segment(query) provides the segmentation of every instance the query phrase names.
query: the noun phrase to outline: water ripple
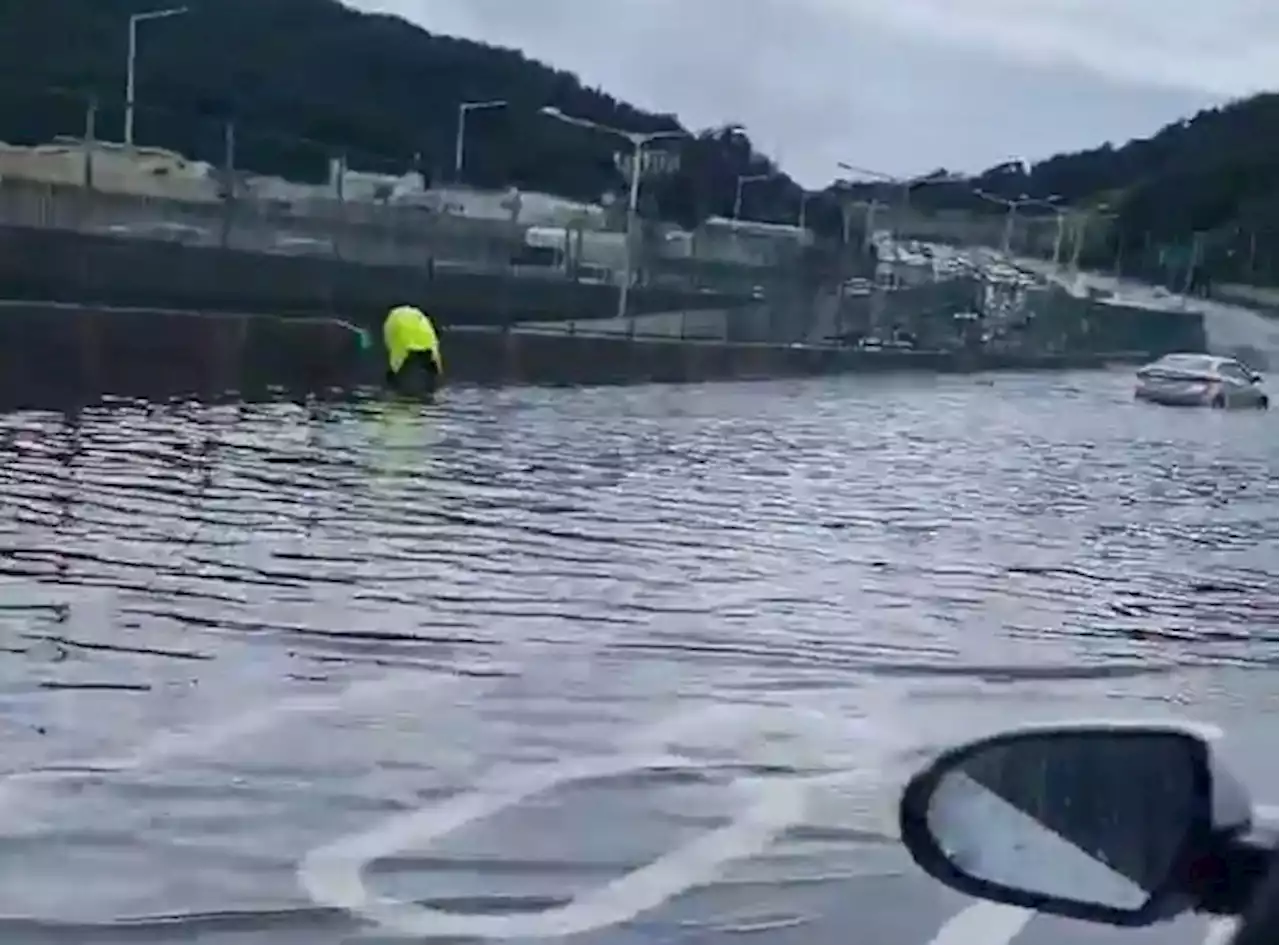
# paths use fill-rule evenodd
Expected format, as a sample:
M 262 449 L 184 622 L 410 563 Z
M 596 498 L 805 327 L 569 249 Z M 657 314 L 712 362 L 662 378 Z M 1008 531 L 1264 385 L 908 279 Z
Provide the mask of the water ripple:
M 643 864 L 725 817 L 725 785 L 873 770 L 872 780 L 823 791 L 774 847 L 635 925 L 643 941 L 809 928 L 854 877 L 900 883 L 905 868 L 890 839 L 893 788 L 926 749 L 1013 718 L 1069 713 L 1194 711 L 1247 733 L 1263 765 L 1274 748 L 1277 648 L 1277 429 L 1267 415 L 1165 411 L 1131 402 L 1124 374 L 1050 377 L 835 380 L 628 389 L 455 391 L 430 408 L 369 401 L 243 404 L 108 402 L 67 415 L 33 411 L 0 416 L 0 704 L 9 779 L 0 774 L 0 936 L 7 941 L 327 941 L 358 934 L 354 918 L 306 904 L 291 871 L 306 850 L 383 815 L 458 796 L 486 771 L 614 750 L 655 718 L 729 704 L 763 719 L 749 731 L 710 722 L 664 737 L 690 765 L 561 785 L 431 845 L 379 860 L 368 882 L 407 900 L 487 914 L 550 908 Z

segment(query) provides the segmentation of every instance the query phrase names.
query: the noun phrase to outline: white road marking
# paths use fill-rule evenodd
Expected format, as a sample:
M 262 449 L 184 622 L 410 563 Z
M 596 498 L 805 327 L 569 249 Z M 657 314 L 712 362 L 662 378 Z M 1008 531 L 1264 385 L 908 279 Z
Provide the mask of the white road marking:
M 758 797 L 738 819 L 595 891 L 578 896 L 566 906 L 541 912 L 495 916 L 460 915 L 370 895 L 360 876 L 365 864 L 414 842 L 425 843 L 559 784 L 673 763 L 689 766 L 690 760 L 658 752 L 568 760 L 533 771 L 524 768 L 502 791 L 494 784 L 433 807 L 404 815 L 310 851 L 299 865 L 299 880 L 315 901 L 343 908 L 402 935 L 455 935 L 500 939 L 560 936 L 620 924 L 691 888 L 711 881 L 726 864 L 764 851 L 785 829 L 802 819 L 808 789 L 860 779 L 860 772 L 837 772 L 812 778 L 779 779 L 754 786 Z M 475 688 L 478 696 L 498 682 L 407 671 L 351 684 L 337 693 L 293 697 L 271 702 L 209 725 L 160 732 L 126 754 L 77 762 L 75 770 L 37 770 L 0 776 L 0 806 L 22 787 L 73 776 L 86 767 L 123 771 L 205 756 L 219 747 L 264 732 L 290 717 L 383 699 L 404 691 L 437 696 L 462 685 Z M 982 901 L 964 909 L 941 927 L 929 945 L 963 945 L 972 940 L 998 945 L 1008 944 L 1034 915 L 1030 910 Z M 642 730 L 635 744 L 665 742 L 691 729 L 701 730 L 717 713 L 727 719 L 741 718 L 744 706 L 711 706 L 702 713 L 682 714 Z M 1236 927 L 1233 919 L 1220 919 L 1210 923 L 1203 945 L 1224 945 Z M 550 643 L 510 643 L 498 649 L 494 656 L 519 657 L 555 645 Z M 612 633 L 573 654 L 581 659 L 605 648 L 615 639 Z M 1259 819 L 1277 820 L 1276 805 L 1254 807 Z M 1196 723 L 1202 735 L 1211 740 L 1222 737 L 1220 728 Z M 815 714 L 798 706 L 794 712 Z
M 402 674 L 357 682 L 334 694 L 298 696 L 269 702 L 220 721 L 184 729 L 160 731 L 125 754 L 74 760 L 61 767 L 51 767 L 13 773 L 0 777 L 0 806 L 26 787 L 81 776 L 85 770 L 130 771 L 184 759 L 204 757 L 221 747 L 266 731 L 291 716 L 330 710 L 338 706 L 380 700 L 400 691 L 447 688 L 459 678 L 442 675 L 434 678 L 407 672 Z
M 539 912 L 485 916 L 452 913 L 373 894 L 364 884 L 362 872 L 370 863 L 412 846 L 418 850 L 467 824 L 482 820 L 551 788 L 582 779 L 692 762 L 669 752 L 669 743 L 690 734 L 708 735 L 727 724 L 742 732 L 746 722 L 754 732 L 779 715 L 804 723 L 803 731 L 838 723 L 819 710 L 801 705 L 778 707 L 714 704 L 662 719 L 620 740 L 618 754 L 564 760 L 540 767 L 508 766 L 497 768 L 467 792 L 431 807 L 395 816 L 309 851 L 298 864 L 299 884 L 317 904 L 339 908 L 379 926 L 383 932 L 407 936 L 451 936 L 490 939 L 529 939 L 571 935 L 624 923 L 682 893 L 715 880 L 727 863 L 763 852 L 785 829 L 803 818 L 806 793 L 814 788 L 841 786 L 881 770 L 880 758 L 866 757 L 859 769 L 775 780 L 758 785 L 758 800 L 738 819 L 595 891 L 578 895 L 567 905 Z M 977 903 L 953 917 L 941 928 L 931 945 L 968 942 L 976 935 L 991 945 L 1006 945 L 1034 915 L 1030 910 L 990 903 Z M 1194 726 L 1209 740 L 1222 736 L 1213 726 Z M 840 726 L 847 733 L 851 721 Z
M 497 684 L 497 679 L 403 670 L 350 684 L 336 692 L 293 696 L 269 701 L 229 717 L 180 729 L 161 730 L 123 754 L 67 761 L 64 767 L 54 766 L 0 775 L 0 808 L 25 788 L 79 776 L 86 770 L 126 771 L 154 767 L 177 761 L 206 757 L 224 746 L 266 732 L 292 717 L 321 713 L 339 708 L 377 702 L 410 690 L 418 697 L 441 697 L 460 687 L 473 687 L 478 695 Z M 512 661 L 511 672 L 520 672 L 520 658 L 550 645 L 536 641 L 503 641 L 484 665 L 488 668 Z M 101 602 L 95 602 L 95 613 L 101 612 Z M 587 655 L 599 648 L 591 647 Z
M 376 702 L 410 690 L 418 697 L 439 698 L 460 687 L 473 688 L 475 697 L 496 686 L 501 677 L 474 677 L 405 670 L 353 683 L 335 693 L 303 695 L 270 701 L 230 717 L 183 729 L 161 730 L 122 755 L 69 760 L 64 768 L 54 766 L 0 775 L 0 808 L 25 788 L 79 776 L 87 769 L 123 771 L 154 767 L 171 762 L 206 757 L 221 747 L 262 733 L 295 716 L 331 711 L 339 707 Z M 553 645 L 538 641 L 505 641 L 499 644 L 486 666 L 512 662 L 511 672 L 519 673 L 523 668 L 521 660 L 529 654 Z M 609 636 L 574 656 L 589 656 L 612 641 Z M 425 704 L 417 701 L 414 708 L 423 709 Z
M 1033 917 L 1034 912 L 1029 909 L 991 902 L 977 902 L 962 910 L 941 926 L 928 945 L 1006 945 L 1014 939 Z
M 784 830 L 803 820 L 808 785 L 803 777 L 760 780 L 750 786 L 756 798 L 736 819 L 591 892 L 578 894 L 567 905 L 537 912 L 482 915 L 452 913 L 369 893 L 361 875 L 367 864 L 413 845 L 418 849 L 463 826 L 485 818 L 554 787 L 581 779 L 670 766 L 697 766 L 687 758 L 655 751 L 663 743 L 735 714 L 728 706 L 713 706 L 708 709 L 683 713 L 644 728 L 624 742 L 623 748 L 652 746 L 648 752 L 571 759 L 537 767 L 505 766 L 479 781 L 470 791 L 433 806 L 387 818 L 368 829 L 337 839 L 304 855 L 297 872 L 301 886 L 318 905 L 340 908 L 379 926 L 382 931 L 408 936 L 448 936 L 496 939 L 524 939 L 572 935 L 624 923 L 690 889 L 713 881 L 728 863 L 763 852 Z M 759 716 L 758 706 L 736 713 L 738 718 Z
M 294 716 L 331 711 L 337 707 L 378 701 L 412 689 L 417 696 L 440 696 L 459 687 L 471 688 L 473 698 L 482 695 L 500 683 L 502 678 L 424 673 L 420 671 L 403 671 L 350 684 L 336 693 L 294 696 L 268 702 L 224 719 L 187 728 L 160 731 L 122 755 L 70 760 L 65 771 L 54 767 L 0 774 L 0 809 L 15 790 L 72 777 L 87 769 L 122 771 L 153 767 L 175 761 L 204 757 L 222 746 L 265 732 Z M 508 664 L 512 674 L 522 673 L 526 658 L 541 651 L 555 649 L 556 642 L 540 640 L 504 641 L 496 645 L 486 666 Z M 608 648 L 622 631 L 594 636 L 589 645 L 573 649 L 573 661 L 583 661 Z M 95 594 L 91 609 L 96 617 L 111 607 Z M 743 589 L 737 602 L 751 602 L 751 586 Z M 86 605 L 83 600 L 70 599 L 68 606 Z

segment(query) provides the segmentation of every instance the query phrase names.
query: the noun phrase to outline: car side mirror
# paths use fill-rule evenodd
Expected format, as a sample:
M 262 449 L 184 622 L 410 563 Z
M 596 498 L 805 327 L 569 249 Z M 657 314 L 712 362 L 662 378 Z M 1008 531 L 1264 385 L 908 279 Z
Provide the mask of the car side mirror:
M 1261 383 L 1263 379 L 1263 375 L 1257 372 L 1252 372 L 1249 374 L 1251 383 L 1256 384 Z
M 1233 778 L 1214 764 L 1209 744 L 1196 731 L 1181 726 L 1104 724 L 1025 729 L 988 738 L 951 750 L 911 779 L 902 795 L 899 812 L 901 836 L 916 863 L 937 880 L 968 895 L 1071 918 L 1119 926 L 1142 926 L 1173 916 L 1195 905 L 1192 876 L 1222 833 L 1248 830 L 1252 814 L 1248 796 Z

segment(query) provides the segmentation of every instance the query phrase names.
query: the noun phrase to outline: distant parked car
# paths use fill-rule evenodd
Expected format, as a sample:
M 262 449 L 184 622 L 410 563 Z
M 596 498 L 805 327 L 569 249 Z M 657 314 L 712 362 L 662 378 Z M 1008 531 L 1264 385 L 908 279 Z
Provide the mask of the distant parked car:
M 612 270 L 606 267 L 588 263 L 579 263 L 575 271 L 576 281 L 581 284 L 606 285 L 616 281 Z
M 308 256 L 334 256 L 338 255 L 337 247 L 331 239 L 286 235 L 282 234 L 275 237 L 273 241 L 266 249 L 268 253 L 283 255 Z
M 141 221 L 137 222 L 111 224 L 96 228 L 93 232 L 106 235 L 169 241 L 187 243 L 207 243 L 213 240 L 216 235 L 210 230 L 202 227 L 174 222 L 154 221 Z
M 1180 353 L 1167 355 L 1138 369 L 1135 395 L 1138 399 L 1171 406 L 1207 406 L 1217 408 L 1251 407 L 1266 409 L 1269 400 L 1259 386 L 1262 376 L 1247 368 L 1235 359 L 1201 354 Z

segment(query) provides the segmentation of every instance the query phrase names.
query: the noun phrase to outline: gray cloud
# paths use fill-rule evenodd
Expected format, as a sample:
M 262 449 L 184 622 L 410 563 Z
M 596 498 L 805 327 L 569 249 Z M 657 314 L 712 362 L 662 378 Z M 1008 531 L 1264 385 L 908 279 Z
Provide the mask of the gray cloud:
M 971 171 L 1011 158 L 1036 158 L 1148 133 L 1169 121 L 1234 95 L 1276 87 L 1280 14 L 1273 0 L 708 0 L 349 0 L 356 7 L 400 14 L 430 30 L 513 47 L 646 109 L 674 113 L 694 127 L 741 121 L 761 148 L 809 186 L 827 183 L 838 160 L 899 174 L 925 171 L 941 165 Z

